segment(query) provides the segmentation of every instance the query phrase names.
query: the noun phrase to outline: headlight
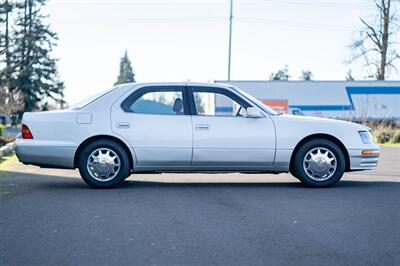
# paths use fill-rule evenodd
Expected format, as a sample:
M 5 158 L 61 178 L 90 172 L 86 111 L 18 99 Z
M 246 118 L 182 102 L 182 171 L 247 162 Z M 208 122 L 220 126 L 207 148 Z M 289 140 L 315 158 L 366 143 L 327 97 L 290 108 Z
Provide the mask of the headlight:
M 364 144 L 369 144 L 373 143 L 372 133 L 369 131 L 360 131 L 358 132 Z

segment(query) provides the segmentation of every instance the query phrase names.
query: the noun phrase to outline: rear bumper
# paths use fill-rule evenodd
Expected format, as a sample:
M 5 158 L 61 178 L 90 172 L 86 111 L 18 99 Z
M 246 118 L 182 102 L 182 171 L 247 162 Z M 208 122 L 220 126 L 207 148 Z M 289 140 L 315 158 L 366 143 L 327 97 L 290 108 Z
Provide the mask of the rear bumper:
M 350 149 L 348 150 L 349 154 L 350 164 L 350 170 L 371 170 L 376 169 L 379 159 L 379 153 L 380 149 L 378 145 L 372 144 L 365 147 L 358 149 Z
M 30 164 L 43 167 L 50 167 L 59 168 L 74 169 L 74 159 L 76 147 L 72 146 L 56 144 L 46 143 L 41 143 L 34 140 L 22 140 L 24 139 L 16 141 L 16 154 L 19 160 L 20 161 L 25 164 Z

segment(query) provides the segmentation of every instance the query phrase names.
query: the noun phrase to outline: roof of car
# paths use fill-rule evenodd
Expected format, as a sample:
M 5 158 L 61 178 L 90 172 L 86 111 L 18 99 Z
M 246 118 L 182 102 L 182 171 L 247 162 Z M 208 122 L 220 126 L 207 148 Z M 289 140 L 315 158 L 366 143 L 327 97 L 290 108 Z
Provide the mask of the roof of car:
M 195 82 L 147 82 L 143 83 L 127 83 L 118 85 L 119 87 L 123 87 L 142 86 L 213 86 L 211 87 L 232 86 L 230 85 L 229 85 L 221 83 L 216 84 L 218 83 Z

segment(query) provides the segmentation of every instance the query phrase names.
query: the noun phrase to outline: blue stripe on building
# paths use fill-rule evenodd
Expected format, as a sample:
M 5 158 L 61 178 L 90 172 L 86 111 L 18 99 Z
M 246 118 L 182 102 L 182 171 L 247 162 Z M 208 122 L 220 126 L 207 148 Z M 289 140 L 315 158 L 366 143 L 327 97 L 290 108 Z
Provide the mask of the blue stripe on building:
M 233 111 L 233 107 L 225 106 L 221 106 L 217 107 L 216 105 L 215 110 L 217 112 L 231 112 Z
M 302 110 L 303 111 L 344 111 L 355 110 L 349 105 L 289 105 L 290 108 L 297 108 Z
M 344 111 L 355 110 L 353 100 L 351 96 L 355 94 L 370 95 L 385 95 L 389 94 L 400 95 L 400 86 L 359 86 L 355 87 L 351 86 L 346 87 L 346 91 L 349 101 L 350 105 L 289 105 L 289 107 L 294 108 L 298 108 L 304 111 Z

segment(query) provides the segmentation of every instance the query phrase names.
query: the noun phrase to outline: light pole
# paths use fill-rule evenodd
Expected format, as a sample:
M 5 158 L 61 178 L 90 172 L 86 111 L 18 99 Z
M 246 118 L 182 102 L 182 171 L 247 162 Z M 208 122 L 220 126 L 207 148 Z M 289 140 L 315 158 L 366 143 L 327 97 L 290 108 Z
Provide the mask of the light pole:
M 233 9 L 233 0 L 230 0 L 230 8 L 229 25 L 229 40 L 228 57 L 228 81 L 230 81 L 231 63 L 231 54 L 232 36 L 232 27 Z

